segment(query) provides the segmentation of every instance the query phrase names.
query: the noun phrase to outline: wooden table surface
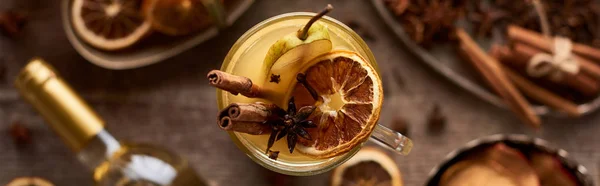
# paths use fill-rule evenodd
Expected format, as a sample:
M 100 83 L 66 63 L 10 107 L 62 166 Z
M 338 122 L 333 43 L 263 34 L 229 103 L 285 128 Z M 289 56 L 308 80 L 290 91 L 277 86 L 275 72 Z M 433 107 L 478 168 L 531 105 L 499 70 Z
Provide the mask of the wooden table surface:
M 98 112 L 106 120 L 108 129 L 118 138 L 133 141 L 156 144 L 168 147 L 189 159 L 199 173 L 213 185 L 268 185 L 273 174 L 256 164 L 239 151 L 226 134 L 215 126 L 216 102 L 215 90 L 207 85 L 205 75 L 208 71 L 219 67 L 230 46 L 250 27 L 267 18 L 286 12 L 319 10 L 327 3 L 332 3 L 336 9 L 329 15 L 342 21 L 356 21 L 374 36 L 366 42 L 374 53 L 381 68 L 385 87 L 385 100 L 381 123 L 387 126 L 393 115 L 404 116 L 410 125 L 410 135 L 416 144 L 410 156 L 394 156 L 401 170 L 406 185 L 423 185 L 427 180 L 429 171 L 443 159 L 447 153 L 476 138 L 499 133 L 520 133 L 547 139 L 553 146 L 565 149 L 590 171 L 590 175 L 597 179 L 600 157 L 600 114 L 594 113 L 577 120 L 543 118 L 543 129 L 535 131 L 521 123 L 509 112 L 482 101 L 437 74 L 408 52 L 400 42 L 379 18 L 370 2 L 366 0 L 328 0 L 276 1 L 258 0 L 233 26 L 222 32 L 219 36 L 161 63 L 139 69 L 119 71 L 108 70 L 90 64 L 71 47 L 62 28 L 59 6 L 59 0 L 2 0 L 0 4 L 0 10 L 19 8 L 31 11 L 30 20 L 19 37 L 11 38 L 0 36 L 0 62 L 7 70 L 0 80 L 0 185 L 4 185 L 14 177 L 23 176 L 42 176 L 61 186 L 93 185 L 91 173 L 78 163 L 74 156 L 45 124 L 36 112 L 17 95 L 12 83 L 19 70 L 31 57 L 40 56 L 53 64 L 64 77 Z M 448 118 L 446 129 L 439 135 L 428 134 L 425 125 L 426 115 L 435 103 L 442 106 L 442 111 Z M 33 130 L 33 144 L 18 148 L 7 133 L 10 124 L 18 120 Z M 309 177 L 284 177 L 292 185 L 328 185 L 328 173 Z

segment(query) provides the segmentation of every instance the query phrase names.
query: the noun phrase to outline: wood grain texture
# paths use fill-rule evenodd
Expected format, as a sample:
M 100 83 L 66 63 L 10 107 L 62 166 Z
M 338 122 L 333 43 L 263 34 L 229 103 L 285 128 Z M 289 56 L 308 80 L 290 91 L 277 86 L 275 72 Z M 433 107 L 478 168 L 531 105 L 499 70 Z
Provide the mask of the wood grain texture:
M 380 19 L 369 1 L 316 0 L 312 1 L 258 0 L 238 22 L 219 36 L 180 55 L 161 63 L 140 69 L 121 71 L 110 71 L 92 65 L 79 56 L 69 44 L 62 29 L 57 1 L 17 0 L 0 1 L 0 9 L 22 7 L 31 11 L 31 21 L 26 25 L 23 33 L 25 37 L 9 39 L 0 35 L 0 62 L 8 67 L 6 79 L 0 78 L 0 153 L 0 185 L 4 185 L 14 177 L 32 175 L 44 177 L 61 186 L 92 186 L 91 175 L 49 129 L 35 112 L 19 98 L 11 84 L 19 69 L 33 56 L 39 56 L 56 66 L 58 70 L 107 122 L 108 129 L 121 139 L 167 146 L 190 160 L 200 174 L 215 185 L 223 186 L 236 185 L 268 185 L 267 177 L 272 177 L 270 173 L 246 157 L 215 124 L 216 104 L 214 88 L 208 86 L 204 78 L 208 71 L 219 67 L 224 57 L 237 38 L 252 26 L 269 17 L 291 11 L 318 11 L 328 2 L 337 8 L 329 15 L 341 21 L 355 20 L 369 30 L 376 39 L 368 42 L 378 61 L 383 76 L 386 95 L 381 121 L 383 125 L 388 125 L 394 115 L 404 116 L 411 127 L 410 135 L 416 145 L 409 157 L 393 156 L 401 170 L 406 185 L 424 185 L 430 170 L 452 150 L 475 138 L 500 133 L 523 133 L 546 139 L 556 147 L 564 148 L 577 160 L 588 168 L 592 175 L 597 175 L 597 166 L 600 161 L 600 135 L 600 114 L 595 113 L 577 120 L 545 118 L 541 131 L 535 133 L 528 127 L 523 125 L 509 111 L 497 108 L 481 100 L 444 79 L 408 52 L 400 42 Z M 16 148 L 6 133 L 11 123 L 19 119 L 33 130 L 34 143 L 26 148 Z M 428 135 L 426 127 L 426 115 L 435 101 L 439 103 L 448 120 L 446 129 L 439 135 Z M 308 177 L 285 177 L 295 185 L 327 185 L 329 173 Z M 400 87 L 398 78 L 405 79 Z

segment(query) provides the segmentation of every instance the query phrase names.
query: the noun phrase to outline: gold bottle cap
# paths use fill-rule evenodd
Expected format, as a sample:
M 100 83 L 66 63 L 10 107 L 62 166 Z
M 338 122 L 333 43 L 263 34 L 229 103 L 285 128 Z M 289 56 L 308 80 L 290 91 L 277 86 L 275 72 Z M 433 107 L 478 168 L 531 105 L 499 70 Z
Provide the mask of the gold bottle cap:
M 97 115 L 58 75 L 52 67 L 41 59 L 37 58 L 30 61 L 22 70 L 15 81 L 15 85 L 23 97 L 44 117 L 46 121 L 71 149 L 77 152 L 86 145 L 88 141 L 104 128 L 104 122 Z

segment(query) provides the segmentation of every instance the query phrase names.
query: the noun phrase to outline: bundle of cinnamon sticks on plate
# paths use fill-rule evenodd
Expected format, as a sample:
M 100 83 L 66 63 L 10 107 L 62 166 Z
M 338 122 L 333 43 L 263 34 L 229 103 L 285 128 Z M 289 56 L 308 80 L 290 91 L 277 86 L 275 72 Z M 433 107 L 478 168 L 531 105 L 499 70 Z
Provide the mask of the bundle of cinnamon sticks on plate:
M 489 53 L 484 51 L 463 29 L 457 29 L 457 35 L 460 42 L 460 55 L 473 65 L 486 81 L 492 90 L 500 96 L 511 109 L 526 123 L 537 128 L 541 125 L 541 121 L 532 109 L 530 101 L 526 97 L 537 103 L 543 104 L 565 113 L 571 117 L 579 117 L 582 113 L 575 102 L 584 102 L 598 96 L 600 92 L 600 50 L 583 44 L 575 43 L 563 38 L 546 37 L 539 33 L 516 26 L 508 26 L 507 39 L 509 44 L 503 45 L 494 45 L 490 48 Z

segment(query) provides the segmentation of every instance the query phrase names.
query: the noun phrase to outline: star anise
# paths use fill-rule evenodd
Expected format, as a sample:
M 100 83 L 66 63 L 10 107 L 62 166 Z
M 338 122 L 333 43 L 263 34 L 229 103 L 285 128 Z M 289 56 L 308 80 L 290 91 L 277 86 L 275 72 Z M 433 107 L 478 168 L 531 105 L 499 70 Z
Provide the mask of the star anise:
M 397 0 L 386 0 L 388 7 L 395 12 L 408 35 L 418 44 L 425 47 L 430 47 L 434 44 L 446 41 L 453 40 L 453 33 L 455 28 L 454 23 L 465 14 L 466 8 L 467 0 L 421 0 L 417 1 Z
M 501 9 L 494 8 L 490 6 L 486 6 L 482 3 L 478 1 L 475 1 L 473 7 L 474 5 L 475 10 L 474 12 L 470 12 L 467 18 L 474 23 L 475 27 L 475 33 L 480 37 L 487 36 L 491 36 L 492 32 L 492 28 L 496 23 L 505 19 L 509 18 L 509 13 Z
M 454 24 L 461 15 L 459 11 L 460 7 L 453 7 L 454 2 L 450 0 L 431 0 L 428 5 L 423 9 L 424 13 L 421 20 L 426 27 L 423 33 L 423 43 L 421 43 L 423 46 L 428 47 L 432 46 L 438 40 L 443 41 L 450 40 L 453 34 L 455 28 Z
M 308 118 L 316 108 L 315 106 L 305 106 L 296 111 L 296 107 L 294 97 L 291 97 L 288 103 L 288 108 L 283 117 L 277 117 L 272 119 L 268 121 L 272 128 L 272 132 L 269 138 L 267 147 L 266 151 L 267 155 L 269 151 L 275 142 L 287 136 L 288 148 L 291 154 L 293 153 L 298 137 L 298 136 L 304 138 L 308 140 L 312 140 L 310 135 L 305 128 L 313 128 L 317 126 L 311 120 L 307 120 Z
M 307 118 L 315 111 L 316 107 L 314 106 L 307 106 L 301 107 L 297 112 L 294 97 L 289 99 L 287 111 L 283 111 L 283 109 L 272 115 L 275 117 L 269 119 L 267 122 L 272 128 L 272 132 L 269 138 L 267 146 L 266 153 L 269 154 L 271 148 L 275 142 L 287 136 L 288 150 L 293 153 L 299 136 L 308 140 L 312 140 L 312 138 L 305 128 L 313 128 L 318 126 Z M 316 100 L 318 96 L 315 90 L 307 83 L 305 74 L 299 73 L 297 77 L 298 82 L 302 84 L 310 93 L 312 97 Z

